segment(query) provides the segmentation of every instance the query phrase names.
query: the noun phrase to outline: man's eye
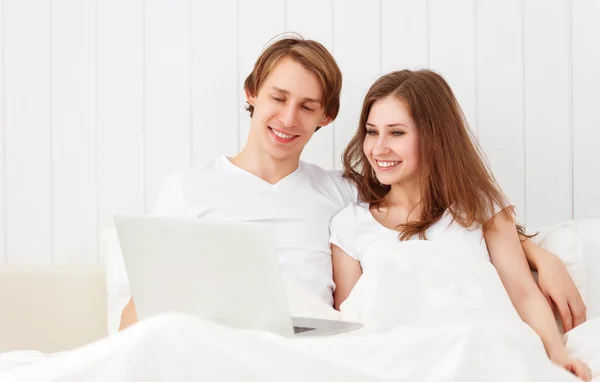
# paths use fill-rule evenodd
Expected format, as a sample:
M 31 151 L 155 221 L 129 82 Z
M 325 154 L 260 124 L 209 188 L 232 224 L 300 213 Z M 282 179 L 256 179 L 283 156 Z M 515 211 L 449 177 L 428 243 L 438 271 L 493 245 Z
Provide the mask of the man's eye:
M 284 99 L 276 97 L 272 97 L 275 101 L 279 102 L 283 102 L 284 100 Z

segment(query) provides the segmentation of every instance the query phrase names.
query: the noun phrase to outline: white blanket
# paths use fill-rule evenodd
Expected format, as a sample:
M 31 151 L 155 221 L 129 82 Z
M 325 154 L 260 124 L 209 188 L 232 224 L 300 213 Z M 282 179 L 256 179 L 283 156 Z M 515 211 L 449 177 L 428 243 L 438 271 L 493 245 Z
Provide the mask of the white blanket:
M 287 280 L 293 314 L 304 313 L 310 316 L 359 320 L 365 323 L 364 330 L 333 337 L 287 339 L 267 333 L 229 328 L 182 315 L 166 314 L 142 322 L 119 334 L 70 352 L 55 355 L 27 364 L 7 366 L 0 373 L 0 381 L 78 382 L 83 381 L 202 381 L 206 380 L 247 381 L 450 381 L 577 381 L 574 377 L 548 360 L 539 337 L 519 319 L 492 264 L 469 255 L 467 250 L 441 248 L 434 243 L 414 241 L 406 244 L 406 253 L 381 256 L 376 265 L 366 270 L 347 301 L 343 304 L 341 313 L 321 304 L 299 285 Z M 600 320 L 595 319 L 567 333 L 568 349 L 573 354 L 587 362 L 597 376 L 600 369 Z

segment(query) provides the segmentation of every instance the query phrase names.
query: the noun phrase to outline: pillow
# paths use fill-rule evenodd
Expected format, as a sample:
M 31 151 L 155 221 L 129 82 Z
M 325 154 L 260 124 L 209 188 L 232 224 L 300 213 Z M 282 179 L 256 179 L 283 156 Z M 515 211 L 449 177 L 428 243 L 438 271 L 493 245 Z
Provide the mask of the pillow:
M 586 294 L 587 316 L 588 320 L 600 316 L 600 277 L 597 276 L 600 275 L 600 218 L 585 219 L 578 220 L 577 224 L 581 240 L 582 252 L 585 261 L 586 275 L 587 275 L 585 288 Z

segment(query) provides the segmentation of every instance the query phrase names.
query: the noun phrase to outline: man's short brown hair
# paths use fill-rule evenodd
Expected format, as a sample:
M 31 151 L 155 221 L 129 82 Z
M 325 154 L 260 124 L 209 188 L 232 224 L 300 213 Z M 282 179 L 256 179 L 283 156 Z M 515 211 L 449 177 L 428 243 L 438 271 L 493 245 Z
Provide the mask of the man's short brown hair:
M 322 86 L 323 97 L 321 105 L 325 111 L 325 115 L 333 120 L 337 117 L 340 105 L 340 95 L 342 83 L 342 74 L 334 58 L 323 45 L 313 40 L 306 40 L 299 36 L 287 36 L 276 41 L 263 50 L 256 62 L 252 71 L 245 81 L 244 88 L 251 96 L 256 96 L 263 82 L 271 72 L 281 58 L 290 57 L 302 65 L 317 76 Z M 246 108 L 253 116 L 254 106 L 247 104 Z

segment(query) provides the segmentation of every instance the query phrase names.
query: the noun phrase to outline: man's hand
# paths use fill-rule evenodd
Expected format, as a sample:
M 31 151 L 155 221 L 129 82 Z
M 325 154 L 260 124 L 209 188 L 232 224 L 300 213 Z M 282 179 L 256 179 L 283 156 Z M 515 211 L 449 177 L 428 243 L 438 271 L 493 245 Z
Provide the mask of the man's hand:
M 586 321 L 586 307 L 579 292 L 562 261 L 555 255 L 539 247 L 537 250 L 546 252 L 538 254 L 536 261 L 536 266 L 538 273 L 538 284 L 540 289 L 553 309 L 557 309 L 560 314 L 562 320 L 564 333 L 583 323 Z

